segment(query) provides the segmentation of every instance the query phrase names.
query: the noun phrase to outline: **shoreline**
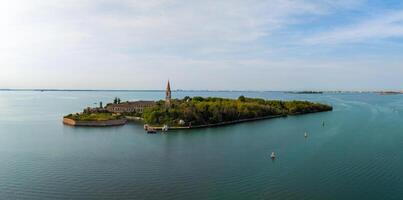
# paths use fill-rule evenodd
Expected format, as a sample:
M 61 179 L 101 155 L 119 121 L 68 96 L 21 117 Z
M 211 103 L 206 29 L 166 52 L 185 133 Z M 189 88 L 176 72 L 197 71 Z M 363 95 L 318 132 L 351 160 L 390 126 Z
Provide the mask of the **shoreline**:
M 278 118 L 283 117 L 293 116 L 310 114 L 326 112 L 332 111 L 330 110 L 327 111 L 322 111 L 306 113 L 300 113 L 292 114 L 286 115 L 288 114 L 270 116 L 253 118 L 247 119 L 242 119 L 233 121 L 223 122 L 213 124 L 201 125 L 194 126 L 188 127 L 190 126 L 184 127 L 169 127 L 169 130 L 178 130 L 195 129 L 208 128 L 213 127 L 217 127 L 231 125 L 248 122 L 254 121 L 258 121 L 262 120 Z M 164 126 L 147 126 L 157 131 L 162 131 L 163 127 Z
M 179 126 L 169 127 L 169 130 L 177 130 L 196 129 L 216 127 L 231 125 L 248 122 L 257 121 L 276 118 L 292 116 L 311 114 L 332 111 L 330 110 L 326 111 L 322 111 L 306 113 L 287 114 L 270 116 L 253 118 L 247 119 L 243 119 L 225 122 L 211 124 L 192 126 L 187 126 L 183 127 Z M 125 117 L 127 118 L 117 120 L 95 121 L 78 121 L 71 119 L 67 118 L 63 118 L 63 124 L 66 125 L 75 127 L 79 126 L 84 127 L 102 127 L 121 126 L 126 125 L 130 121 L 142 121 L 142 118 L 136 117 Z M 153 129 L 157 131 L 162 131 L 164 127 L 159 125 L 155 126 L 150 125 L 148 127 Z
M 263 120 L 284 117 L 302 115 L 333 111 L 329 110 L 327 111 L 320 111 L 316 112 L 288 114 L 270 116 L 245 119 L 236 120 L 232 121 L 209 124 L 204 125 L 188 126 L 183 127 L 179 126 L 169 127 L 169 130 L 176 130 L 197 129 L 215 127 L 225 126 L 254 121 L 258 121 Z M 130 121 L 143 121 L 143 119 L 139 117 L 127 117 L 123 119 L 114 120 L 98 121 L 78 121 L 71 119 L 67 118 L 63 118 L 63 124 L 66 125 L 76 127 L 76 126 L 87 127 L 102 127 L 121 126 L 126 125 Z M 163 131 L 163 126 L 158 125 L 154 126 L 150 125 L 148 127 L 158 131 Z
M 243 119 L 232 121 L 216 123 L 214 124 L 200 125 L 188 127 L 169 127 L 169 130 L 176 130 L 191 129 L 195 129 L 206 128 L 223 126 L 237 124 L 247 122 L 263 120 L 268 119 L 278 118 L 283 117 L 287 117 L 287 115 L 277 115 L 273 116 L 262 117 L 247 119 Z M 149 128 L 160 131 L 164 128 L 160 126 L 149 126 Z

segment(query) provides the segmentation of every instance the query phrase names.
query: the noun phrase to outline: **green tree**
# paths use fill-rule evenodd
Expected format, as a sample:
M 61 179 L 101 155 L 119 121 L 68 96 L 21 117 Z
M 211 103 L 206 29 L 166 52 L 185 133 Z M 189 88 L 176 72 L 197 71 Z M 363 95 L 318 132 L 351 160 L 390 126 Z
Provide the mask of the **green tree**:
M 238 100 L 242 102 L 245 102 L 246 100 L 245 96 L 241 95 L 242 96 L 239 96 Z

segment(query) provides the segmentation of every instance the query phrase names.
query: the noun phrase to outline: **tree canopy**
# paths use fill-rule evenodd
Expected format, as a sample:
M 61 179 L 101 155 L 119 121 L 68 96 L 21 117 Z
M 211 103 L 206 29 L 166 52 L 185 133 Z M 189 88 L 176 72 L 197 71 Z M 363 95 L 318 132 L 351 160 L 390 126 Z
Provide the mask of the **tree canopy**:
M 102 121 L 115 120 L 124 118 L 124 116 L 110 113 L 79 113 L 75 114 L 70 114 L 64 117 L 66 118 L 78 121 Z
M 178 126 L 180 120 L 186 121 L 185 122 L 184 126 L 193 125 L 203 125 L 247 119 L 280 115 L 289 115 L 327 111 L 332 110 L 332 107 L 327 105 L 305 101 L 288 101 L 268 100 L 256 98 L 249 98 L 241 96 L 237 99 L 232 99 L 212 97 L 205 98 L 201 97 L 186 97 L 183 99 L 174 99 L 168 108 L 163 101 L 157 102 L 156 106 L 146 109 L 143 114 L 144 121 L 151 125 L 161 125 L 166 124 L 172 126 Z

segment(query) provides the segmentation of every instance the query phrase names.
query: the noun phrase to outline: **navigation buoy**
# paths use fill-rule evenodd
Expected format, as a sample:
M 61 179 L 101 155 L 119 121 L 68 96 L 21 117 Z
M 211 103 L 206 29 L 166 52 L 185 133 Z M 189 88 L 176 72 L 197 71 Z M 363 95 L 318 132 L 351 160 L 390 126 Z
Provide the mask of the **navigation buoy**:
M 270 158 L 274 160 L 276 157 L 275 153 L 273 152 L 272 152 L 270 157 L 272 157 Z

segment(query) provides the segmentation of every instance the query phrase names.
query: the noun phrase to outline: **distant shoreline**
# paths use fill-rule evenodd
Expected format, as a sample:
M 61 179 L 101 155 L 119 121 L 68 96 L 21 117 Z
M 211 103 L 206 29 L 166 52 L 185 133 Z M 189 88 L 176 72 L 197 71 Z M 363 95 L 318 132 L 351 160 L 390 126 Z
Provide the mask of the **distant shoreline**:
M 403 92 L 399 91 L 384 91 L 380 92 L 377 92 L 377 94 L 382 95 L 396 95 L 403 94 Z
M 321 91 L 298 91 L 296 92 L 287 92 L 285 93 L 296 94 L 322 94 L 325 92 Z

